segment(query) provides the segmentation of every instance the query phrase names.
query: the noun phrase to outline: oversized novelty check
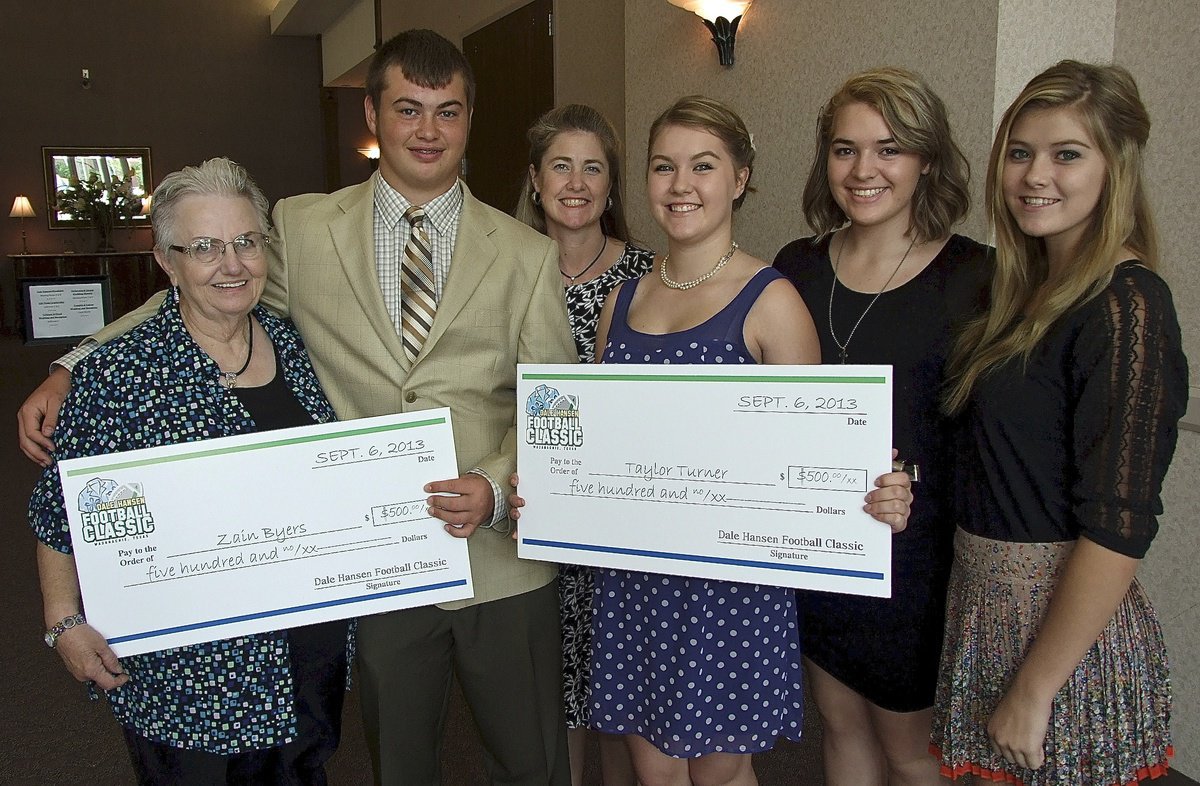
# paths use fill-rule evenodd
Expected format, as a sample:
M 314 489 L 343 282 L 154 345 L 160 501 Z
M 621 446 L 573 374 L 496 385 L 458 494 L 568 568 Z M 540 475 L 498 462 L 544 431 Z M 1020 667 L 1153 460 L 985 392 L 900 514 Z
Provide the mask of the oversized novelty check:
M 876 477 L 890 470 L 892 409 L 891 366 L 744 366 L 520 365 L 518 370 L 520 494 L 527 500 L 519 521 L 519 555 L 524 558 L 888 597 L 891 583 L 891 530 L 861 510 Z
M 87 619 L 121 656 L 207 641 L 471 597 L 473 593 L 466 541 L 447 535 L 441 522 L 426 515 L 424 483 L 458 476 L 449 409 L 432 410 L 266 432 L 61 461 L 59 467 Z

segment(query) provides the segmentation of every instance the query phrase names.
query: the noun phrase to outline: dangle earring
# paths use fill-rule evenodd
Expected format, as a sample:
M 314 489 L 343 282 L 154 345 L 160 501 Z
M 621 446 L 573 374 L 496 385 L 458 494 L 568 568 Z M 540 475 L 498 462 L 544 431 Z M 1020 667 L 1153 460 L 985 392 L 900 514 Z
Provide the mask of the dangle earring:
M 542 207 L 542 200 L 540 195 L 540 191 L 536 190 L 532 190 L 531 199 L 535 206 Z
M 605 210 L 606 212 L 612 209 L 614 203 L 612 197 L 608 195 Z

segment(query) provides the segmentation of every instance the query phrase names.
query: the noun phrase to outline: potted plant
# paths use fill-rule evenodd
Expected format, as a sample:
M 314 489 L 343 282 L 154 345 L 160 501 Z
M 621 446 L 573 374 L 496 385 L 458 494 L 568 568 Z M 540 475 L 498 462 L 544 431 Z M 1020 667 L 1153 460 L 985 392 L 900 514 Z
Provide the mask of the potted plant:
M 112 244 L 112 233 L 115 227 L 129 225 L 133 216 L 141 212 L 143 203 L 133 191 L 132 177 L 115 178 L 106 183 L 93 171 L 86 179 L 71 178 L 67 186 L 57 191 L 56 210 L 87 221 L 96 229 L 98 234 L 97 251 L 102 252 L 115 250 Z

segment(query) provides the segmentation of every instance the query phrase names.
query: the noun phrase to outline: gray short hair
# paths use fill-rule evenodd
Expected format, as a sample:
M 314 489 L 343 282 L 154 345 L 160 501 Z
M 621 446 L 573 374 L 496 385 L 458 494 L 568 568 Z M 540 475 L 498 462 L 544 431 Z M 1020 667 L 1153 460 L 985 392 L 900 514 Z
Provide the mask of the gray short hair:
M 206 160 L 198 166 L 188 166 L 166 176 L 153 193 L 150 212 L 150 219 L 154 234 L 156 248 L 165 253 L 171 244 L 179 244 L 174 234 L 179 201 L 187 196 L 204 195 L 243 197 L 249 200 L 255 209 L 261 231 L 267 233 L 269 224 L 269 203 L 261 190 L 241 165 L 225 157 L 219 157 Z

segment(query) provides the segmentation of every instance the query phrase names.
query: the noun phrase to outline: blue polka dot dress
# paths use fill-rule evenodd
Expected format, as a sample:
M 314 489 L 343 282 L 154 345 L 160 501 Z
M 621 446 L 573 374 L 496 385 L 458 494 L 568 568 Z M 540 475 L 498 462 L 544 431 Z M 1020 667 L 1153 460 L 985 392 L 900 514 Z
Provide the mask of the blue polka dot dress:
M 779 735 L 797 741 L 801 735 L 803 702 L 799 639 L 793 589 L 618 570 L 597 570 L 592 659 L 592 727 L 608 733 L 641 735 L 670 757 L 689 758 L 715 752 L 754 753 L 771 749 Z M 742 338 L 744 319 L 763 289 L 781 275 L 769 268 L 759 271 L 728 306 L 700 326 L 678 333 L 659 335 L 638 333 L 627 326 L 628 307 L 639 282 L 628 281 L 619 293 L 603 358 L 605 363 L 754 364 Z

